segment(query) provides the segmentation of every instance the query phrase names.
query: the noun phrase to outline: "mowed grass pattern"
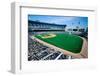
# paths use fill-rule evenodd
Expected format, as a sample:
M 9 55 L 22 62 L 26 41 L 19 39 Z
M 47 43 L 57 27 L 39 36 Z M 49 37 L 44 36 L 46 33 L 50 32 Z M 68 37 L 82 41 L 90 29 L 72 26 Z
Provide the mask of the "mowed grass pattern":
M 66 34 L 56 34 L 56 36 L 51 38 L 43 38 L 41 37 L 45 35 L 46 34 L 43 34 L 39 35 L 35 35 L 35 37 L 45 42 L 53 45 L 62 49 L 69 51 L 73 53 L 80 53 L 81 49 L 82 49 L 83 39 L 78 36 L 74 35 Z

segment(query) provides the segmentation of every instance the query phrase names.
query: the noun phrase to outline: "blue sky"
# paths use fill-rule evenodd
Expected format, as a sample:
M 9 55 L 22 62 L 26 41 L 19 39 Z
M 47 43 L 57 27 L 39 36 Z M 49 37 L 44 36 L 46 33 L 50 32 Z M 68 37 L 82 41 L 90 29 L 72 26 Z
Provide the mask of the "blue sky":
M 86 27 L 88 26 L 88 17 L 84 17 L 72 16 L 58 16 L 44 15 L 28 15 L 28 20 L 36 21 L 37 20 L 41 22 L 53 23 L 58 24 L 65 24 L 69 27 L 73 27 L 77 26 Z

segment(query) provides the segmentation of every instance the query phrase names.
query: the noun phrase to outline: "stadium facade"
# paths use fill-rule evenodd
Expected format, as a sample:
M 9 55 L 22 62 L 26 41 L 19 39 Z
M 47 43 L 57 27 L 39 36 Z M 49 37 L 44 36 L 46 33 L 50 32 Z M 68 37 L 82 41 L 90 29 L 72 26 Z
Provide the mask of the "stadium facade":
M 58 33 L 57 32 L 59 33 L 64 32 L 62 33 L 66 32 L 70 34 L 74 34 L 82 36 L 81 35 L 84 37 L 84 35 L 87 36 L 88 28 L 87 27 L 85 28 L 80 26 L 72 27 L 62 24 L 49 23 L 37 21 L 34 21 L 28 20 L 28 32 L 34 34 L 47 32 L 45 33 L 54 32 Z
M 28 30 L 30 32 L 34 32 L 32 31 L 36 32 L 40 31 L 38 32 L 43 32 L 47 31 L 45 32 L 50 31 L 54 31 L 52 32 L 56 31 L 60 31 L 58 32 L 65 31 L 65 29 L 67 25 L 57 24 L 52 23 L 48 23 L 36 21 L 30 21 L 29 19 L 28 23 L 28 27 L 29 25 Z

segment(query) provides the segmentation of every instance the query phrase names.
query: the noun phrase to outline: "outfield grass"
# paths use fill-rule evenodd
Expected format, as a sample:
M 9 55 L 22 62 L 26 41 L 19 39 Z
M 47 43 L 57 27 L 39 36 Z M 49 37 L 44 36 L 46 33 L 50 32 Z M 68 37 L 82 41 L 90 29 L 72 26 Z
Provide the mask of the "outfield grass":
M 82 49 L 83 39 L 78 36 L 74 35 L 64 34 L 54 34 L 57 36 L 49 38 L 44 38 L 42 37 L 46 34 L 42 34 L 38 35 L 35 35 L 35 37 L 43 41 L 53 45 L 62 49 L 69 51 L 73 53 L 80 53 L 81 49 Z

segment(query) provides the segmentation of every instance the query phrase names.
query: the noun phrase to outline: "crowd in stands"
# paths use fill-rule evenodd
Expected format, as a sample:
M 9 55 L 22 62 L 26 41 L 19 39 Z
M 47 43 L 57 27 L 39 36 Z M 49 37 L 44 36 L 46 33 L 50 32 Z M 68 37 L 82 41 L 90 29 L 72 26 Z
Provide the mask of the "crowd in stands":
M 48 47 L 45 45 L 44 45 L 36 40 L 34 39 L 30 39 L 32 38 L 28 37 L 28 61 L 41 60 L 53 60 L 57 59 L 55 60 L 68 59 L 72 57 L 68 55 L 65 55 L 61 52 L 53 48 Z

